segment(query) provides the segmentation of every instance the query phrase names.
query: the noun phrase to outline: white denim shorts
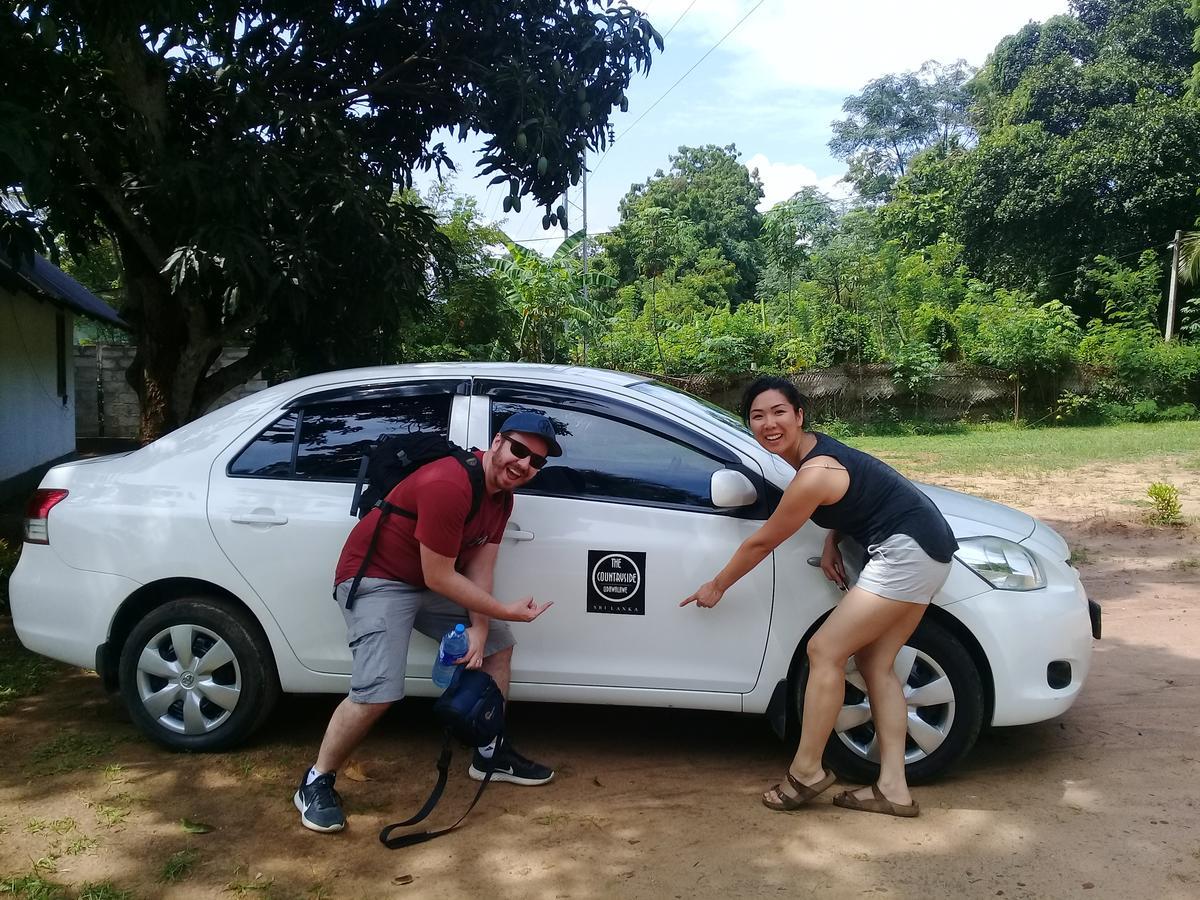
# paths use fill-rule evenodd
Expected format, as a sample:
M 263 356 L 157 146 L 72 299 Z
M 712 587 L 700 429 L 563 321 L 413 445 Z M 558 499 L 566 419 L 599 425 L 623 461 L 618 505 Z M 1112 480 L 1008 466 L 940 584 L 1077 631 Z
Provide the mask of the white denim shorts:
M 941 563 L 931 558 L 912 537 L 905 534 L 894 534 L 878 544 L 871 544 L 866 551 L 867 560 L 855 584 L 857 587 L 888 599 L 925 605 L 929 604 L 934 596 L 944 585 L 950 574 L 951 563 Z

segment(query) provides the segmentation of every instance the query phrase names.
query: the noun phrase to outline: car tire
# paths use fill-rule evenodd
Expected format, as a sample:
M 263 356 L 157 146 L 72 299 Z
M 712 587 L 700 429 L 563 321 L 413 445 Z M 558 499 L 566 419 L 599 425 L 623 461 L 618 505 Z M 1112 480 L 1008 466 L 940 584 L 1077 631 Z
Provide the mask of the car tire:
M 974 745 L 982 728 L 985 703 L 983 688 L 977 665 L 961 642 L 949 630 L 926 617 L 897 656 L 897 675 L 901 678 L 909 704 L 909 732 L 906 747 L 906 776 L 910 784 L 918 784 L 938 777 L 962 759 Z M 852 783 L 868 784 L 876 782 L 880 770 L 865 684 L 850 660 L 847 672 L 844 703 L 824 753 L 824 763 L 841 778 Z M 806 656 L 798 667 L 792 706 L 795 724 L 800 725 L 808 666 Z
M 247 739 L 269 714 L 279 696 L 279 683 L 269 645 L 251 616 L 232 604 L 210 597 L 174 599 L 152 610 L 132 630 L 124 644 L 119 661 L 120 692 L 133 722 L 150 738 L 171 749 L 194 751 L 225 750 Z

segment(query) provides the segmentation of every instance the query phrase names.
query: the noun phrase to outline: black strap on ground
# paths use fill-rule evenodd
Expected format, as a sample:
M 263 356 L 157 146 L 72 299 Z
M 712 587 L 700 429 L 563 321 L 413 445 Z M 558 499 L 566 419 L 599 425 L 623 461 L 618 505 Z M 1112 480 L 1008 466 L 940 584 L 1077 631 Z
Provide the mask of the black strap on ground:
M 379 840 L 389 849 L 398 849 L 422 843 L 451 832 L 461 824 L 477 803 L 492 778 L 492 770 L 487 772 L 468 808 L 452 826 L 434 831 L 417 832 L 395 837 L 390 836 L 394 830 L 419 823 L 429 815 L 440 799 L 448 780 L 448 769 L 451 756 L 451 736 L 448 731 L 438 762 L 438 778 L 435 786 L 422 808 L 413 816 L 401 822 L 388 825 L 381 830 Z M 497 739 L 496 749 L 499 750 L 501 739 Z

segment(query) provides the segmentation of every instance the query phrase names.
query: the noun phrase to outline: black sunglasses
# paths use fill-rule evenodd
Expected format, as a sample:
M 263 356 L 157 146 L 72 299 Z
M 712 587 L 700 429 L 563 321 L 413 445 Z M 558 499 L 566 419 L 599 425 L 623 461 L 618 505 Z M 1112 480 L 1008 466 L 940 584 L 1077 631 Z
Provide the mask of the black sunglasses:
M 524 459 L 528 458 L 531 466 L 535 469 L 539 470 L 543 468 L 548 461 L 547 457 L 533 452 L 528 446 L 506 434 L 501 433 L 499 437 L 508 442 L 510 446 L 513 456 L 517 459 Z

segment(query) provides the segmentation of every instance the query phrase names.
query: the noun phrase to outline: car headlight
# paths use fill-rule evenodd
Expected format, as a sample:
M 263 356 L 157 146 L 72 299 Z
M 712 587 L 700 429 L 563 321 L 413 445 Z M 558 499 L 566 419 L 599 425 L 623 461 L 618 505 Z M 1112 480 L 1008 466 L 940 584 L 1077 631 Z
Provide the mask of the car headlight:
M 1023 591 L 1045 587 L 1046 579 L 1034 556 L 1026 549 L 1013 541 L 993 536 L 959 538 L 959 549 L 955 556 L 974 572 L 997 589 Z

